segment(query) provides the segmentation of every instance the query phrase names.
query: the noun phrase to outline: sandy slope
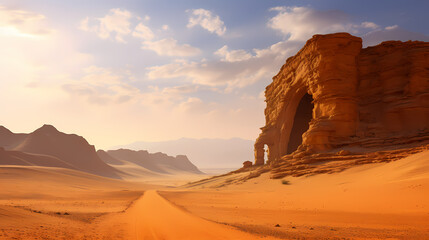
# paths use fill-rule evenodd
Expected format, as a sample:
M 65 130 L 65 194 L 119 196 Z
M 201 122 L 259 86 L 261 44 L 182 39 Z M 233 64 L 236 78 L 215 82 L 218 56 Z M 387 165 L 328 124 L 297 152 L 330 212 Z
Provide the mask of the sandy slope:
M 103 215 L 122 211 L 128 207 L 130 203 L 141 196 L 145 189 L 154 188 L 149 185 L 132 183 L 101 177 L 74 170 L 59 168 L 27 166 L 0 166 L 0 239 L 100 239 L 97 231 L 91 226 L 91 222 Z
M 184 207 L 192 213 L 210 220 L 231 224 L 251 232 L 266 234 L 286 238 L 306 237 L 319 239 L 339 237 L 357 239 L 361 238 L 390 239 L 429 239 L 429 150 L 395 162 L 379 164 L 374 164 L 357 167 L 335 174 L 326 174 L 309 177 L 293 178 L 286 178 L 291 185 L 283 185 L 280 180 L 271 180 L 267 174 L 239 185 L 232 185 L 222 188 L 210 189 L 210 184 L 216 186 L 217 182 L 195 187 L 194 191 L 185 190 L 176 192 L 161 192 L 161 194 L 174 203 Z M 274 227 L 277 223 L 281 227 Z
M 56 212 L 69 213 L 68 218 L 74 218 L 82 220 L 92 218 L 105 213 L 121 211 L 127 207 L 131 201 L 136 200 L 145 190 L 154 187 L 146 184 L 130 183 L 97 176 L 69 169 L 57 168 L 18 166 L 0 166 L 0 205 L 7 207 L 16 207 L 29 210 L 40 211 L 44 214 L 55 214 Z
M 18 166 L 1 166 L 0 171 L 0 223 L 0 239 L 122 239 L 126 240 L 131 239 L 259 239 L 252 235 L 224 225 L 214 223 L 195 216 L 173 205 L 161 197 L 154 191 L 143 192 L 156 186 L 147 185 L 115 180 L 68 169 L 57 168 Z
M 238 185 L 231 185 L 221 188 L 211 188 L 218 180 L 202 185 L 197 185 L 192 189 L 183 188 L 178 189 L 144 185 L 106 178 L 67 169 L 35 167 L 0 167 L 0 239 L 266 239 L 275 238 L 288 239 L 429 239 L 429 150 L 395 162 L 356 167 L 340 173 L 297 178 L 287 178 L 291 185 L 282 184 L 280 180 L 271 180 L 267 174 Z M 160 189 L 159 195 L 149 189 Z

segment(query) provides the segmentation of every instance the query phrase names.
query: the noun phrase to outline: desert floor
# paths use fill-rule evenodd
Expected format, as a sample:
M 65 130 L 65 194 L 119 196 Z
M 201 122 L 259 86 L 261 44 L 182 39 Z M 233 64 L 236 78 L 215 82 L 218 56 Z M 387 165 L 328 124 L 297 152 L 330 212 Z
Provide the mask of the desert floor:
M 395 162 L 360 166 L 338 173 L 296 178 L 285 178 L 288 184 L 283 184 L 281 180 L 269 179 L 269 173 L 240 184 L 229 185 L 219 188 L 212 188 L 232 176 L 226 176 L 201 185 L 196 184 L 191 187 L 169 187 L 151 184 L 134 183 L 98 177 L 71 170 L 35 167 L 0 167 L 0 239 L 271 239 L 429 239 L 429 152 L 423 152 Z

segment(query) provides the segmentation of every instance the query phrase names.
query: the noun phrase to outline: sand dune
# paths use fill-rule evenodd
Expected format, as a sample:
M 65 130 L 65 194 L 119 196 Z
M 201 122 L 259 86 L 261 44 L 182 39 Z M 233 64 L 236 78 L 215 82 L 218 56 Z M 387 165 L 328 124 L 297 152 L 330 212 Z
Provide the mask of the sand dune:
M 68 169 L 27 166 L 0 167 L 0 239 L 192 239 L 295 239 L 299 238 L 316 239 L 429 239 L 429 203 L 429 150 L 394 162 L 364 165 L 333 174 L 322 174 L 309 177 L 285 178 L 291 184 L 284 184 L 279 180 L 269 179 L 269 175 L 265 174 L 242 183 L 216 187 L 231 175 L 178 188 L 168 188 L 128 182 L 106 178 Z M 151 189 L 158 189 L 159 194 Z
M 145 184 L 131 183 L 98 176 L 78 171 L 62 168 L 26 166 L 0 166 L 0 239 L 102 239 L 92 225 L 95 220 L 106 214 L 120 212 L 127 208 L 131 202 L 140 197 L 145 190 L 155 187 Z
M 353 168 L 340 173 L 295 178 L 291 177 L 285 178 L 290 184 L 282 184 L 281 180 L 275 180 L 269 179 L 269 174 L 264 174 L 260 177 L 249 180 L 245 183 L 230 185 L 220 188 L 210 188 L 218 185 L 232 176 L 225 176 L 224 180 L 214 179 L 201 185 L 196 184 L 193 191 L 186 189 L 176 192 L 161 192 L 161 195 L 176 204 L 185 208 L 194 214 L 213 221 L 227 223 L 255 233 L 268 234 L 287 239 L 306 237 L 312 239 L 340 238 L 363 239 L 371 238 L 376 239 L 429 239 L 429 233 L 429 167 L 429 150 L 391 163 L 370 164 Z M 277 223 L 281 227 L 274 227 Z
M 161 197 L 154 191 L 143 191 L 160 187 L 142 184 L 138 184 L 96 176 L 68 169 L 20 166 L 0 167 L 0 223 L 0 239 L 113 239 L 117 240 L 144 239 L 260 239 L 260 237 L 240 231 L 235 228 L 211 222 L 195 216 L 173 205 Z
M 11 201 L 19 199 L 31 199 L 39 196 L 53 199 L 57 199 L 71 197 L 77 197 L 81 191 L 108 191 L 112 189 L 126 190 L 147 188 L 148 184 L 133 183 L 112 179 L 90 174 L 83 172 L 70 169 L 50 167 L 28 166 L 0 166 L 0 190 L 0 201 L 4 203 L 6 201 Z

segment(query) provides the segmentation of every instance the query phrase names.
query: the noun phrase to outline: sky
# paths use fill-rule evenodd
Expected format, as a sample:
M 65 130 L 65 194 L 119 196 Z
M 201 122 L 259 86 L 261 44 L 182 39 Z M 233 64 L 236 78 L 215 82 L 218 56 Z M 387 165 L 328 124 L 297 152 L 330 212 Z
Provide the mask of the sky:
M 393 0 L 362 1 L 334 0 L 235 0 L 231 1 L 219 0 L 121 0 L 81 0 L 67 1 L 45 0 L 0 0 L 0 124 L 15 132 L 30 132 L 45 124 L 52 124 L 63 132 L 80 134 L 99 149 L 139 141 L 161 141 L 182 138 L 231 138 L 256 139 L 264 122 L 264 89 L 288 58 L 296 53 L 312 35 L 336 32 L 347 32 L 363 38 L 365 46 L 377 44 L 385 40 L 428 40 L 429 2 L 424 0 L 397 1 Z

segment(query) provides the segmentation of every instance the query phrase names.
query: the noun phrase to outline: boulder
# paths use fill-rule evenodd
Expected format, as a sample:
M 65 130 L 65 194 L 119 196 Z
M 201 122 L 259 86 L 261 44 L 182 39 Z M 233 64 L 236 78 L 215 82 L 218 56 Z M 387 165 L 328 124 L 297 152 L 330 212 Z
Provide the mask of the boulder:
M 246 161 L 244 162 L 243 163 L 243 168 L 248 168 L 253 166 L 253 163 L 250 161 Z

